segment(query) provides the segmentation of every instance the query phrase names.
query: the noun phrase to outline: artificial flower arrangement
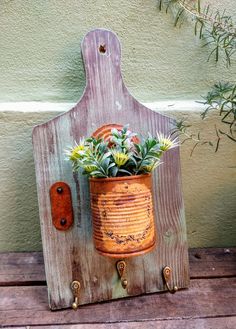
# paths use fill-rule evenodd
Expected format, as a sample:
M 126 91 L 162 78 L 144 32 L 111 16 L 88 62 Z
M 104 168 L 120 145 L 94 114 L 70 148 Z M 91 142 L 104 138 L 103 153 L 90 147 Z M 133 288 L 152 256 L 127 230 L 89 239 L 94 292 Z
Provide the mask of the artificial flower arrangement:
M 151 172 L 161 164 L 160 159 L 165 152 L 177 145 L 175 141 L 170 139 L 170 136 L 166 137 L 162 134 L 157 133 L 157 137 L 153 137 L 149 134 L 147 138 L 144 138 L 130 131 L 127 124 L 121 130 L 111 129 L 111 134 L 107 141 L 101 138 L 90 137 L 86 139 L 82 139 L 79 144 L 67 151 L 67 156 L 72 162 L 73 170 L 78 172 L 81 167 L 83 169 L 83 173 L 91 177 L 101 178 L 127 176 L 146 174 Z
M 139 136 L 129 130 L 128 124 L 119 129 L 113 128 L 107 138 L 92 136 L 81 140 L 79 144 L 67 151 L 67 158 L 71 160 L 74 172 L 78 172 L 82 169 L 84 174 L 89 176 L 90 186 L 90 196 L 91 210 L 93 222 L 93 238 L 95 247 L 100 254 L 111 257 L 122 258 L 140 255 L 152 250 L 156 241 L 156 233 L 153 208 L 151 172 L 161 164 L 160 160 L 163 154 L 177 145 L 176 140 L 172 140 L 162 134 L 158 134 L 154 137 L 149 134 L 146 138 Z

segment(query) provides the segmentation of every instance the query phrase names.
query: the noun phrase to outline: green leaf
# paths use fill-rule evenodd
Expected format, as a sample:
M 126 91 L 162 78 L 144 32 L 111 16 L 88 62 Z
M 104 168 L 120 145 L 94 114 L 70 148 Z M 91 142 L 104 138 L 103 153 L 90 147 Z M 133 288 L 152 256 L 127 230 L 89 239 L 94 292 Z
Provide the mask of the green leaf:
M 107 170 L 108 168 L 108 170 L 116 165 L 115 163 L 111 163 L 108 167 Z
M 180 18 L 184 12 L 184 9 L 180 8 L 177 13 L 174 24 L 175 28 L 176 27 Z
M 124 169 L 118 169 L 118 172 L 127 173 L 125 174 L 132 175 L 132 173 Z
M 97 170 L 92 172 L 91 171 L 90 176 L 94 177 L 92 176 L 97 177 L 102 177 L 100 178 L 104 177 L 104 178 L 108 176 L 103 173 Z
M 200 15 L 201 12 L 201 1 L 199 0 L 197 0 L 197 10 Z
M 132 156 L 130 157 L 130 161 L 132 161 L 133 162 L 135 166 L 137 166 L 137 162 L 134 156 Z M 129 163 L 128 162 L 128 164 L 129 164 Z
M 110 168 L 110 172 L 112 177 L 116 177 L 118 172 L 118 167 L 114 166 L 115 167 Z
M 103 169 L 105 172 L 110 162 L 110 159 L 108 158 L 106 158 L 102 160 L 100 164 L 100 165 Z

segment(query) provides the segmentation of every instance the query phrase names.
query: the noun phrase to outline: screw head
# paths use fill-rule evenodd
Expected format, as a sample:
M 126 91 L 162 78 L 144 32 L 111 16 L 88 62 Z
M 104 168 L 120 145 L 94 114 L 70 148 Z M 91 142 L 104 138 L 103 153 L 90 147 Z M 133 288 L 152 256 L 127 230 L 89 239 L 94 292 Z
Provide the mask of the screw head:
M 178 291 L 178 287 L 176 286 L 174 286 L 174 291 L 177 292 Z
M 122 282 L 122 286 L 125 290 L 126 288 L 128 284 L 128 283 L 127 279 L 123 279 Z
M 72 305 L 73 310 L 77 310 L 78 308 L 78 304 L 75 302 L 73 302 Z
M 62 187 L 58 187 L 57 189 L 57 193 L 60 194 L 63 192 L 63 188 Z
M 68 221 L 64 218 L 61 218 L 60 223 L 62 226 L 65 226 L 67 222 Z

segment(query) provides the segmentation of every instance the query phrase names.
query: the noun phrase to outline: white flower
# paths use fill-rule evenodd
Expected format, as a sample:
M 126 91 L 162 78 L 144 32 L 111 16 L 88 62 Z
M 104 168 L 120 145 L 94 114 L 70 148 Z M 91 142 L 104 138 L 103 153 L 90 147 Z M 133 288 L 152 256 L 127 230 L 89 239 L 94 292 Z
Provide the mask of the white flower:
M 165 134 L 159 133 L 157 131 L 157 138 L 159 142 L 160 146 L 160 148 L 162 151 L 166 151 L 175 147 L 179 146 L 178 141 L 177 143 L 177 138 L 176 138 L 173 140 L 171 140 L 171 136 L 170 135 L 168 136 L 163 135 Z
M 125 164 L 129 159 L 129 155 L 122 152 L 117 151 L 113 151 L 112 154 L 113 157 L 115 162 L 118 166 L 119 167 Z
M 81 138 L 79 144 L 75 143 L 75 147 L 69 149 L 65 152 L 70 161 L 76 161 L 78 159 L 82 158 L 85 154 L 87 150 L 87 149 L 85 145 L 85 139 L 83 138 Z

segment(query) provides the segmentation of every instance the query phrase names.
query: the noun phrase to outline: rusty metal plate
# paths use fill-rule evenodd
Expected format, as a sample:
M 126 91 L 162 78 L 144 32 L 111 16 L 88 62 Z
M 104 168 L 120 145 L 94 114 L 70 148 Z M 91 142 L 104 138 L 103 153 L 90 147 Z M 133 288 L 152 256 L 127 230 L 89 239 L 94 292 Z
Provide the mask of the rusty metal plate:
M 120 131 L 123 129 L 123 125 L 115 124 L 106 124 L 97 129 L 92 135 L 93 137 L 98 138 L 102 138 L 106 141 L 110 141 L 109 140 L 111 136 L 111 132 L 114 128 Z M 132 140 L 135 143 L 139 143 L 140 141 L 138 137 L 133 135 Z
M 104 140 L 108 141 L 111 135 L 111 130 L 115 128 L 119 131 L 120 130 L 124 127 L 123 126 L 118 124 L 106 124 L 108 125 L 104 125 L 99 128 L 93 133 L 93 137 L 98 138 L 104 138 Z
M 53 224 L 56 228 L 57 229 L 63 231 L 68 230 L 72 225 L 74 220 L 73 215 L 71 192 L 69 185 L 64 182 L 56 182 L 50 187 L 50 191 L 51 211 Z

